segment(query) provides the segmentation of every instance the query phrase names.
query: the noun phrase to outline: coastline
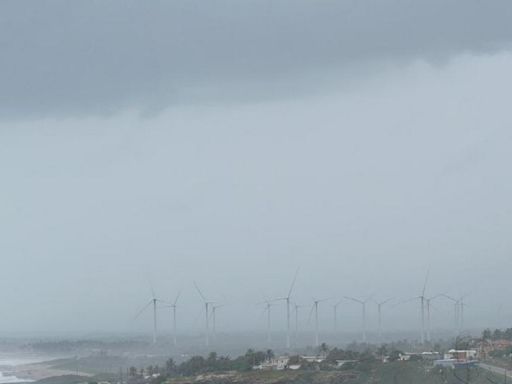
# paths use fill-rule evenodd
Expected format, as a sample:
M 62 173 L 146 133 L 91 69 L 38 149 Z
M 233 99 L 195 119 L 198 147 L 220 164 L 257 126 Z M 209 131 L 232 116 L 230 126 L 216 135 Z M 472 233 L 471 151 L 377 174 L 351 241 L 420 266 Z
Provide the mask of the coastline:
M 92 375 L 88 373 L 71 370 L 66 370 L 54 368 L 49 362 L 43 362 L 37 363 L 25 364 L 17 366 L 11 367 L 13 371 L 8 372 L 20 379 L 24 380 L 35 381 L 52 377 L 58 376 L 71 375 L 87 377 L 91 377 Z
M 38 362 L 31 362 L 12 365 L 10 364 L 0 364 L 0 384 L 32 382 L 52 377 L 68 375 L 83 376 L 84 378 L 91 377 L 91 374 L 74 370 L 67 370 L 54 368 L 51 361 L 40 361 Z

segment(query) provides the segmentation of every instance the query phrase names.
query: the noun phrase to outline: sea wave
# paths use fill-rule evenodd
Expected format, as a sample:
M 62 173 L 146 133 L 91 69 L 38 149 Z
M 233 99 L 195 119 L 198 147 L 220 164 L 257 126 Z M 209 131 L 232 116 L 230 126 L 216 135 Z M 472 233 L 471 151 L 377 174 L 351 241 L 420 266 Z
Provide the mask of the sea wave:
M 31 380 L 21 379 L 15 376 L 7 375 L 6 377 L 1 371 L 0 374 L 0 384 L 22 383 L 31 382 L 33 381 Z

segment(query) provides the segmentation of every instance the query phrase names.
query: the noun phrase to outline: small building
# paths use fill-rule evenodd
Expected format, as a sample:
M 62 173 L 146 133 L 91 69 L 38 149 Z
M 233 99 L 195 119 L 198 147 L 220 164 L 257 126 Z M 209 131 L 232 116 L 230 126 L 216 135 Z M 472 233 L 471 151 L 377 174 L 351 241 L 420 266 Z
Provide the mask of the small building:
M 358 362 L 357 360 L 336 360 L 336 368 L 341 368 L 345 366 L 346 365 L 354 364 Z
M 267 360 L 264 362 L 258 365 L 253 367 L 254 370 L 284 370 L 288 368 L 289 357 L 285 356 L 280 356 L 282 357 L 278 357 Z
M 472 360 L 476 360 L 477 358 L 477 350 L 473 349 L 467 350 L 457 350 L 453 349 L 448 351 L 449 352 L 444 354 L 444 359 L 454 359 L 461 362 Z
M 300 356 L 301 359 L 309 363 L 321 363 L 325 360 L 325 356 Z

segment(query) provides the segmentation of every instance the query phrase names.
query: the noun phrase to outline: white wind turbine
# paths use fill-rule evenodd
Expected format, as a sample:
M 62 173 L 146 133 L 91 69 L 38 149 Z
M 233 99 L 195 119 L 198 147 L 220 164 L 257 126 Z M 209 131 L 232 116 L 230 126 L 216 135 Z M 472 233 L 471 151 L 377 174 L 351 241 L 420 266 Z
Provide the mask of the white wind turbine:
M 295 321 L 295 329 L 294 334 L 295 332 L 294 338 L 295 342 L 295 346 L 297 346 L 298 342 L 299 322 L 299 309 L 301 308 L 305 308 L 308 306 L 304 305 L 299 305 L 296 303 L 294 303 Z
M 177 313 L 176 315 L 177 309 L 177 303 L 181 295 L 181 290 L 177 295 L 173 303 L 171 305 L 166 306 L 171 309 L 171 316 L 173 331 L 173 341 L 175 347 L 177 344 Z
M 361 300 L 356 298 L 345 296 L 346 299 L 350 300 L 359 304 L 362 306 L 362 343 L 366 343 L 367 339 L 366 334 L 366 325 L 367 327 L 366 318 L 366 306 L 367 302 L 372 298 L 370 297 L 364 300 Z
M 164 301 L 157 298 L 156 297 L 155 293 L 152 287 L 151 288 L 151 293 L 152 295 L 150 301 L 136 314 L 135 319 L 139 317 L 148 307 L 152 305 L 153 307 L 153 334 L 152 341 L 153 339 L 153 344 L 155 344 L 157 340 L 157 303 L 160 302 L 164 302 Z
M 431 322 L 431 301 L 437 299 L 437 298 L 445 296 L 444 294 L 438 294 L 436 295 L 431 297 L 425 298 L 426 314 L 426 341 L 429 342 L 431 341 L 431 335 L 432 331 Z
M 212 305 L 211 313 L 212 317 L 212 326 L 213 338 L 215 341 L 216 337 L 216 313 L 217 309 L 224 307 L 224 305 Z
M 285 301 L 286 303 L 287 315 L 287 325 L 286 344 L 286 348 L 290 349 L 291 345 L 290 339 L 291 341 L 290 332 L 290 308 L 291 300 L 290 302 L 292 292 L 296 281 L 299 270 L 299 268 L 297 268 L 296 272 L 289 290 L 287 295 L 288 296 L 275 299 L 274 301 Z
M 337 313 L 338 307 L 342 304 L 343 300 L 341 300 L 339 301 L 333 305 L 333 313 L 334 317 L 333 319 L 334 323 L 333 324 L 335 333 L 337 330 Z
M 266 313 L 266 335 L 267 343 L 271 343 L 272 339 L 271 332 L 271 307 L 275 305 L 276 304 L 273 304 L 272 300 L 264 299 L 266 300 L 257 304 L 265 304 L 265 308 L 263 309 L 263 313 Z
M 310 315 L 310 320 L 313 313 L 314 311 L 315 315 L 315 346 L 317 347 L 320 345 L 319 340 L 319 326 L 318 309 L 319 303 L 320 303 L 325 301 L 329 299 L 313 299 L 313 304 L 311 308 Z
M 460 315 L 460 331 L 461 333 L 464 329 L 464 314 L 466 303 L 465 305 L 464 299 L 470 294 L 466 294 L 462 296 L 461 296 L 458 301 L 459 301 Z
M 454 303 L 454 320 L 455 334 L 459 334 L 462 332 L 463 326 L 464 320 L 463 322 L 464 310 L 464 299 L 467 295 L 462 296 L 458 299 L 456 299 L 452 297 L 445 294 L 440 295 L 448 299 Z
M 194 285 L 196 289 L 203 301 L 205 308 L 205 343 L 208 348 L 210 342 L 209 337 L 209 314 L 210 304 L 212 305 L 215 303 L 212 301 L 208 301 L 201 291 L 196 282 L 194 282 Z
M 419 299 L 420 302 L 421 332 L 420 336 L 421 344 L 424 344 L 425 340 L 425 304 L 427 297 L 426 299 L 425 293 L 430 271 L 428 269 L 424 283 L 423 288 L 420 295 L 412 298 L 408 301 Z
M 375 303 L 377 304 L 378 314 L 378 337 L 379 341 L 382 341 L 382 307 L 393 299 L 391 298 L 378 302 L 376 300 Z

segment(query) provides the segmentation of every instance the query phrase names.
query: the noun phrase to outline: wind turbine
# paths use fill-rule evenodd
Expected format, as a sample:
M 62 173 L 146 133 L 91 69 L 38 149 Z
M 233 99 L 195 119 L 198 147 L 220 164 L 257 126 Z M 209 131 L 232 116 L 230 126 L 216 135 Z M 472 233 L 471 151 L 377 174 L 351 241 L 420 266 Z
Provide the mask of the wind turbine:
M 212 327 L 214 341 L 216 338 L 216 310 L 223 307 L 225 305 L 212 305 L 211 313 L 212 317 Z
M 299 305 L 296 303 L 294 303 L 295 319 L 295 338 L 294 336 L 295 342 L 295 346 L 297 346 L 298 342 L 298 337 L 299 319 L 299 309 L 307 307 L 308 306 L 303 305 Z
M 177 295 L 173 303 L 171 305 L 166 306 L 171 309 L 172 322 L 173 330 L 173 341 L 175 347 L 177 344 L 177 320 L 176 313 L 177 303 L 181 295 L 181 290 Z
M 136 314 L 135 319 L 139 317 L 148 307 L 152 305 L 153 307 L 153 334 L 152 341 L 153 339 L 153 344 L 156 344 L 157 338 L 157 303 L 159 302 L 163 302 L 163 301 L 157 298 L 156 299 L 155 293 L 152 287 L 151 288 L 151 292 L 152 296 L 149 302 Z
M 464 302 L 465 297 L 466 297 L 469 295 L 467 294 L 462 296 L 458 299 L 459 309 L 459 333 L 462 333 L 464 326 L 464 309 L 466 304 Z
M 196 289 L 203 301 L 205 306 L 205 343 L 208 348 L 209 344 L 209 312 L 210 304 L 214 305 L 214 301 L 208 301 L 201 291 L 196 282 L 194 280 L 194 285 Z
M 297 277 L 299 270 L 299 268 L 297 268 L 291 285 L 287 296 L 276 299 L 273 301 L 278 301 L 282 300 L 286 302 L 287 314 L 287 327 L 286 344 L 286 348 L 288 348 L 289 349 L 291 345 L 290 340 L 291 339 L 290 334 L 290 304 L 291 304 L 290 300 L 291 296 Z
M 376 300 L 375 303 L 377 304 L 378 314 L 378 337 L 379 341 L 382 341 L 382 308 L 384 305 L 392 300 L 392 298 L 390 298 L 383 301 L 377 302 Z
M 337 329 L 337 310 L 340 304 L 341 305 L 343 301 L 344 300 L 341 300 L 339 301 L 333 305 L 333 312 L 334 316 L 333 321 L 334 319 L 333 327 L 334 325 L 334 330 L 336 333 Z
M 467 295 L 462 296 L 458 299 L 456 299 L 452 297 L 445 294 L 441 294 L 441 295 L 454 303 L 454 315 L 455 333 L 459 335 L 462 331 L 464 322 L 463 318 L 464 316 L 464 299 Z
M 271 343 L 272 339 L 271 334 L 271 308 L 273 304 L 272 303 L 270 300 L 265 300 L 265 305 L 264 312 L 266 312 L 267 316 L 266 328 L 267 338 L 267 343 Z
M 260 302 L 255 305 L 258 305 L 265 304 L 265 306 L 262 312 L 262 313 L 266 313 L 266 335 L 267 343 L 271 343 L 272 339 L 271 334 L 271 307 L 274 306 L 273 301 L 275 301 L 276 300 L 271 300 L 265 297 L 264 301 Z
M 431 301 L 443 296 L 445 295 L 443 294 L 437 294 L 437 295 L 427 298 L 425 298 L 426 310 L 426 321 L 427 325 L 426 330 L 426 338 L 427 342 L 431 342 L 431 330 L 432 332 L 431 325 Z
M 345 296 L 346 299 L 353 301 L 360 304 L 362 307 L 362 342 L 365 344 L 367 340 L 366 335 L 366 305 L 370 298 L 364 299 L 366 300 L 361 300 L 356 298 Z
M 319 328 L 318 309 L 319 303 L 320 303 L 325 301 L 329 299 L 313 299 L 313 306 L 311 307 L 310 318 L 310 320 L 314 310 L 315 316 L 315 346 L 317 347 L 320 345 L 319 340 Z
M 420 295 L 412 298 L 407 301 L 411 301 L 419 298 L 420 304 L 421 328 L 421 332 L 420 336 L 421 344 L 424 344 L 425 340 L 425 306 L 426 298 L 425 296 L 426 288 L 430 272 L 430 270 L 427 270 L 427 272 L 423 287 L 423 288 Z

